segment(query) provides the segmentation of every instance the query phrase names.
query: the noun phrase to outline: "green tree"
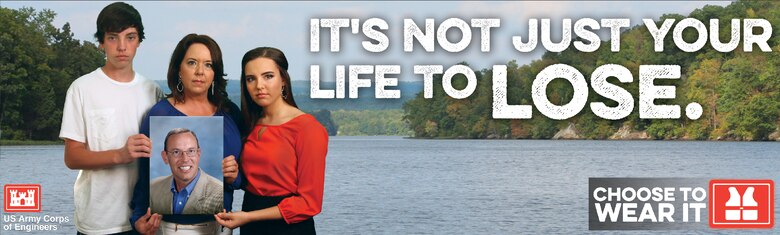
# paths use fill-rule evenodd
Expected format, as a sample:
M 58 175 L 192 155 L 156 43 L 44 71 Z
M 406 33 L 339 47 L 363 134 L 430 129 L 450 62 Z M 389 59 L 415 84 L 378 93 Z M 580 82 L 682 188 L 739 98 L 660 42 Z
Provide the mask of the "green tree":
M 87 42 L 82 43 L 74 38 L 67 23 L 60 30 L 51 24 L 56 14 L 49 10 L 36 11 L 30 7 L 17 10 L 0 7 L 0 45 L 0 79 L 0 110 L 0 130 L 2 130 L 2 139 L 16 139 L 53 140 L 57 139 L 65 96 L 69 84 L 78 77 L 89 72 L 102 65 L 103 57 L 94 44 Z
M 319 110 L 312 112 L 310 112 L 311 116 L 312 114 L 318 122 L 325 127 L 329 136 L 333 136 L 337 135 L 339 127 L 336 123 L 332 118 L 331 112 L 329 110 L 323 109 L 324 110 Z
M 478 138 L 509 136 L 513 138 L 550 138 L 568 122 L 574 122 L 582 138 L 603 139 L 608 138 L 621 126 L 627 125 L 637 130 L 644 130 L 655 139 L 719 139 L 764 140 L 780 126 L 780 65 L 780 30 L 773 30 L 769 42 L 772 52 L 762 52 L 755 48 L 753 52 L 745 52 L 739 47 L 732 52 L 718 52 L 708 44 L 697 52 L 683 52 L 677 47 L 671 34 L 665 35 L 663 52 L 655 52 L 652 38 L 645 25 L 638 25 L 621 33 L 621 47 L 619 52 L 611 52 L 610 42 L 604 41 L 596 52 L 586 53 L 570 48 L 558 53 L 545 53 L 542 58 L 520 67 L 514 60 L 507 63 L 508 105 L 531 105 L 531 85 L 539 72 L 550 65 L 560 63 L 566 64 L 578 69 L 586 78 L 589 87 L 591 74 L 597 67 L 606 64 L 618 64 L 627 68 L 634 76 L 633 83 L 620 83 L 614 77 L 606 80 L 623 88 L 633 96 L 635 106 L 633 111 L 626 119 L 611 121 L 594 116 L 588 105 L 577 115 L 565 123 L 544 117 L 534 107 L 532 118 L 528 120 L 496 120 L 491 118 L 492 96 L 491 81 L 493 69 L 485 69 L 477 73 L 479 84 L 475 93 L 466 99 L 458 100 L 444 96 L 440 88 L 441 75 L 434 78 L 434 95 L 433 99 L 424 99 L 421 94 L 404 104 L 404 119 L 417 137 Z M 703 115 L 697 120 L 690 120 L 684 115 L 676 120 L 640 119 L 638 114 L 639 94 L 638 78 L 640 65 L 667 64 L 679 65 L 681 69 L 681 79 L 655 80 L 655 85 L 676 86 L 676 99 L 660 99 L 653 102 L 660 105 L 678 105 L 683 109 L 689 104 L 695 102 L 703 106 Z M 708 24 L 711 18 L 720 20 L 719 36 L 721 41 L 730 41 L 731 19 L 761 18 L 768 20 L 771 25 L 780 25 L 780 1 L 737 1 L 725 7 L 708 6 L 695 10 L 688 15 L 668 14 L 662 16 L 657 25 L 668 19 L 674 19 L 676 24 L 685 18 L 694 18 Z M 546 94 L 551 103 L 561 105 L 570 102 L 573 92 L 571 85 L 563 79 L 555 79 L 547 87 Z M 613 108 L 617 102 L 604 98 L 589 88 L 588 102 L 603 102 Z M 692 30 L 685 30 L 682 36 L 685 41 L 693 42 L 698 35 Z

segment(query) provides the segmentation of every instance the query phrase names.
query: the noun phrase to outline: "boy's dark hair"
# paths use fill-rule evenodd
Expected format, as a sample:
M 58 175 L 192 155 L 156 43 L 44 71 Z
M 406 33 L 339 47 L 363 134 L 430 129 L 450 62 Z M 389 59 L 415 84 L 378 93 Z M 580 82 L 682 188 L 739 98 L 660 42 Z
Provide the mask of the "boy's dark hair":
M 140 43 L 145 38 L 143 28 L 144 30 L 141 17 L 138 11 L 132 6 L 123 2 L 115 2 L 105 7 L 99 14 L 96 23 L 97 27 L 97 31 L 94 36 L 98 39 L 99 43 L 103 43 L 105 33 L 110 32 L 120 32 L 128 28 L 133 27 L 137 28 Z

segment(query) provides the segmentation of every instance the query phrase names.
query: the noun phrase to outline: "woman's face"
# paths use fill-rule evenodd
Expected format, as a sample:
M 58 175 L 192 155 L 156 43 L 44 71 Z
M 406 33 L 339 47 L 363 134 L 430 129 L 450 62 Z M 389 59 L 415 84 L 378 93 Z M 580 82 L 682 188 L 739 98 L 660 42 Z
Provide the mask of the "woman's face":
M 210 51 L 204 44 L 198 43 L 193 43 L 187 50 L 180 66 L 180 71 L 179 73 L 184 89 L 185 96 L 195 96 L 202 95 L 209 91 L 210 88 L 214 79 L 214 73 L 212 65 L 212 60 Z
M 276 63 L 272 59 L 262 57 L 249 61 L 245 66 L 245 79 L 248 92 L 253 101 L 258 105 L 262 107 L 266 107 L 277 102 L 285 102 L 280 98 L 284 82 Z

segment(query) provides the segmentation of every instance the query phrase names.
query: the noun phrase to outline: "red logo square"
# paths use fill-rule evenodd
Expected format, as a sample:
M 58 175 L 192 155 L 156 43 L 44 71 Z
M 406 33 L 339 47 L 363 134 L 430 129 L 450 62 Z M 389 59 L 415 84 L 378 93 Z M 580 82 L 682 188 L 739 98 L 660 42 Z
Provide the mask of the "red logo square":
M 6 184 L 3 189 L 4 197 L 4 212 L 41 212 L 41 186 L 38 184 Z
M 771 180 L 758 180 L 712 179 L 709 184 L 709 190 L 710 194 L 709 201 L 710 210 L 709 219 L 710 228 L 772 228 L 774 224 L 774 182 Z

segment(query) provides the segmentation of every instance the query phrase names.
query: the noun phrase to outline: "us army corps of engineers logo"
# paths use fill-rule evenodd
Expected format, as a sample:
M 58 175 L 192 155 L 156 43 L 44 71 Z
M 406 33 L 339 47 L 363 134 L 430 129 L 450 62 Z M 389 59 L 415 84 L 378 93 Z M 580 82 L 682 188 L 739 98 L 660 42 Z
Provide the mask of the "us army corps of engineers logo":
M 4 212 L 41 212 L 41 201 L 40 197 L 41 193 L 41 186 L 38 184 L 7 184 L 3 186 L 4 200 Z

